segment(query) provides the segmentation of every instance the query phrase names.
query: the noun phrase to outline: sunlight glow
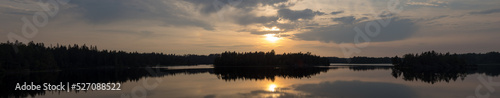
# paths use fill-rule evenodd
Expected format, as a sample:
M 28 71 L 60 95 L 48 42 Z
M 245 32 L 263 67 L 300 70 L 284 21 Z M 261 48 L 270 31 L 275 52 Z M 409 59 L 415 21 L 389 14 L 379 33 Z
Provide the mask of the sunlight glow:
M 280 31 L 280 29 L 276 27 L 269 28 L 265 27 L 262 29 L 265 31 Z
M 276 43 L 277 41 L 281 39 L 280 37 L 275 34 L 266 34 L 263 36 L 267 37 L 265 39 L 270 42 L 272 43 Z
M 277 87 L 275 84 L 270 84 L 268 88 L 269 91 L 274 92 L 275 92 L 275 91 Z

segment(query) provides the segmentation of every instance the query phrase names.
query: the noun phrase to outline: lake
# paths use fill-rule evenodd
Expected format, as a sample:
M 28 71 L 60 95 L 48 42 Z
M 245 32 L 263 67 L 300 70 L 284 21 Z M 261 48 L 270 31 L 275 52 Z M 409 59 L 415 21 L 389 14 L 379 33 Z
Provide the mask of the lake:
M 12 97 L 16 96 L 23 97 L 52 98 L 86 98 L 90 97 L 97 98 L 162 98 L 166 97 L 183 98 L 226 98 L 249 97 L 286 97 L 347 98 L 379 98 L 383 97 L 394 98 L 445 98 L 449 97 L 460 98 L 478 98 L 483 97 L 500 98 L 500 74 L 498 65 L 485 65 L 473 70 L 449 71 L 444 71 L 440 73 L 424 73 L 405 70 L 394 70 L 390 64 L 331 64 L 331 66 L 325 67 L 293 68 L 265 67 L 233 67 L 215 68 L 210 65 L 143 68 L 103 69 L 82 69 L 64 70 L 56 72 L 11 73 L 0 76 L 1 81 L 0 84 L 2 97 Z M 16 83 L 33 82 L 37 84 L 66 82 L 73 83 L 121 83 L 121 90 L 113 91 L 53 91 L 45 91 L 41 90 L 31 91 L 14 91 Z

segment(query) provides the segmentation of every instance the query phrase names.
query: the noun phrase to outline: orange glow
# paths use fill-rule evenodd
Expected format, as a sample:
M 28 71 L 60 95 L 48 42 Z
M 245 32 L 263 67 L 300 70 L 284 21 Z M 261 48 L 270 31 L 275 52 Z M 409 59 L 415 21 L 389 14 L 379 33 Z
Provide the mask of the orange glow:
M 274 84 L 270 84 L 268 88 L 269 91 L 274 92 L 276 91 L 277 86 Z
M 276 27 L 269 28 L 265 27 L 262 29 L 265 31 L 280 31 L 280 29 Z
M 268 42 L 272 43 L 275 43 L 282 38 L 279 37 L 275 35 L 277 34 L 266 34 L 263 36 L 267 37 L 265 38 Z

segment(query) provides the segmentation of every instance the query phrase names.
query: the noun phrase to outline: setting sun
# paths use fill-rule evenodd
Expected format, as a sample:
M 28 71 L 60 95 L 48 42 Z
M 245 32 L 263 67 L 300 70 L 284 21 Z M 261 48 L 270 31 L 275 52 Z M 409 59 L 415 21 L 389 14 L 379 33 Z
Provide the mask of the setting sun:
M 275 84 L 270 84 L 268 88 L 269 91 L 274 92 L 275 92 L 275 91 L 277 87 Z
M 267 37 L 265 39 L 270 42 L 273 43 L 274 43 L 281 39 L 280 37 L 275 34 L 266 34 L 263 36 Z

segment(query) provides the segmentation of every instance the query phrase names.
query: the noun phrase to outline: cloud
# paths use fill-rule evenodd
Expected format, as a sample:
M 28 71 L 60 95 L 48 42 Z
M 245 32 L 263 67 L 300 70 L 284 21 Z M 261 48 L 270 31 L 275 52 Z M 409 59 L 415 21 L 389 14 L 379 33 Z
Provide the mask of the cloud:
M 238 31 L 239 32 L 251 32 L 249 33 L 259 35 L 270 34 L 276 34 L 282 31 L 265 31 L 254 29 L 243 29 Z
M 281 37 L 291 37 L 290 32 L 294 31 L 298 31 L 302 29 L 311 28 L 319 26 L 319 24 L 317 23 L 312 22 L 308 21 L 292 21 L 285 23 L 281 23 L 274 21 L 272 22 L 256 25 L 259 27 L 264 27 L 269 28 L 276 27 L 280 29 L 279 31 L 265 31 L 261 29 L 263 28 L 247 28 L 238 30 L 237 32 L 249 32 L 252 34 L 258 35 L 271 34 L 276 34 L 280 36 Z
M 287 0 L 184 0 L 191 3 L 200 8 L 200 13 L 207 14 L 215 13 L 216 12 L 222 9 L 223 7 L 230 6 L 247 11 L 247 12 L 255 9 L 255 7 L 263 6 L 267 6 L 284 7 L 288 5 L 286 4 L 281 4 L 289 1 Z M 291 5 L 294 5 L 292 4 L 288 3 Z
M 207 95 L 202 98 L 216 98 L 216 95 L 212 94 L 211 95 Z
M 366 17 L 362 17 L 364 18 L 357 19 L 353 16 L 346 16 L 344 17 L 336 18 L 332 18 L 331 17 L 332 21 L 341 23 L 346 24 L 351 24 L 362 21 L 363 20 L 369 19 Z
M 350 98 L 414 98 L 418 95 L 410 87 L 400 84 L 389 83 L 379 82 L 373 82 L 351 81 L 335 81 L 333 82 L 327 81 L 316 84 L 306 84 L 294 85 L 295 90 L 304 92 L 309 93 L 313 96 L 325 97 L 332 98 L 341 98 L 345 97 Z
M 106 24 L 121 21 L 141 20 L 145 20 L 162 21 L 164 26 L 188 26 L 201 27 L 207 30 L 211 30 L 215 29 L 211 25 L 204 21 L 196 19 L 197 18 L 190 17 L 189 11 L 187 11 L 174 4 L 173 2 L 179 2 L 177 1 L 170 1 L 148 0 L 143 0 L 139 2 L 134 0 L 76 0 L 68 3 L 76 6 L 70 10 L 75 13 L 81 14 L 86 21 L 93 24 Z
M 200 46 L 213 47 L 219 48 L 217 47 L 228 48 L 245 48 L 254 47 L 254 45 L 228 45 L 224 46 L 220 45 L 208 45 L 204 44 Z
M 222 14 L 217 12 L 227 7 L 235 8 L 234 12 L 239 12 L 241 13 L 234 14 L 230 17 L 229 18 L 233 20 L 237 24 L 245 26 L 249 25 L 258 24 L 264 24 L 271 23 L 276 21 L 280 18 L 276 15 L 272 16 L 262 16 L 257 14 L 259 13 L 253 11 L 258 9 L 259 7 L 270 6 L 276 8 L 274 9 L 281 8 L 285 9 L 287 8 L 294 5 L 299 1 L 294 2 L 287 0 L 184 0 L 187 2 L 194 4 L 194 6 L 198 9 L 201 14 L 215 14 L 213 13 Z M 325 14 L 316 12 L 314 13 L 321 14 Z
M 427 6 L 440 7 L 444 7 L 448 5 L 448 3 L 443 1 L 438 1 L 424 2 L 414 2 L 410 1 L 406 3 L 407 5 L 420 6 Z
M 284 9 L 280 9 L 279 11 L 278 9 L 278 16 L 280 16 L 282 18 L 287 19 L 293 21 L 297 21 L 299 19 L 312 19 L 317 15 L 325 15 L 325 13 L 324 12 L 316 11 L 312 11 L 311 9 L 297 10 Z
M 362 22 L 353 24 L 339 24 L 321 27 L 315 28 L 308 31 L 296 34 L 294 39 L 303 40 L 316 41 L 340 43 L 353 43 L 357 32 L 353 30 L 357 26 L 364 34 L 367 30 L 365 28 L 369 22 L 378 24 L 378 21 L 386 21 L 390 19 L 378 19 L 380 20 L 366 21 Z M 397 18 L 391 18 L 389 24 L 384 27 L 380 25 L 380 33 L 374 37 L 370 37 L 370 42 L 377 42 L 392 41 L 405 39 L 410 37 L 414 33 L 415 33 L 418 27 L 412 20 L 408 19 L 401 19 Z M 369 28 L 373 31 L 375 29 L 372 27 Z
M 254 24 L 257 23 L 261 24 L 266 23 L 273 22 L 279 19 L 278 17 L 274 16 L 255 16 L 252 14 L 244 14 L 244 15 L 236 17 L 236 20 L 237 24 L 244 25 Z
M 345 12 L 343 11 L 335 11 L 330 13 L 331 15 L 335 15 L 340 14 Z
M 443 15 L 435 17 L 433 17 L 426 20 L 429 21 L 445 18 L 450 16 L 449 15 Z
M 494 8 L 498 8 L 498 3 L 499 5 L 500 1 L 496 0 L 450 0 L 447 7 L 450 9 L 457 11 L 464 10 L 464 11 L 471 10 L 481 10 Z
M 354 16 L 345 16 L 347 17 L 333 18 L 332 17 L 332 21 L 334 21 L 346 24 L 352 24 L 356 19 L 355 20 Z
M 144 30 L 144 31 L 127 30 L 116 30 L 109 29 L 105 30 L 92 30 L 91 32 L 107 33 L 120 34 L 126 34 L 138 36 L 145 37 L 149 37 L 158 36 L 158 35 L 151 31 Z
M 474 12 L 470 12 L 469 14 L 474 15 L 486 14 L 499 13 L 500 11 L 500 9 L 488 9 L 490 10 L 486 10 Z
M 434 22 L 434 20 L 442 19 L 443 18 L 450 17 L 450 15 L 440 15 L 442 16 L 438 16 L 429 18 L 423 18 L 415 20 L 417 21 L 429 21 Z

